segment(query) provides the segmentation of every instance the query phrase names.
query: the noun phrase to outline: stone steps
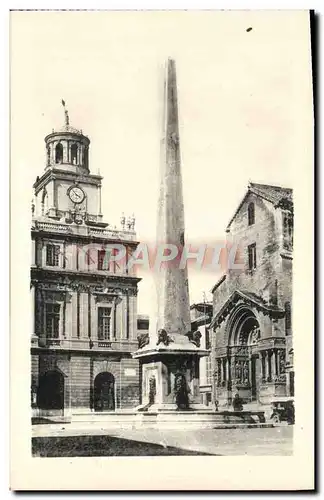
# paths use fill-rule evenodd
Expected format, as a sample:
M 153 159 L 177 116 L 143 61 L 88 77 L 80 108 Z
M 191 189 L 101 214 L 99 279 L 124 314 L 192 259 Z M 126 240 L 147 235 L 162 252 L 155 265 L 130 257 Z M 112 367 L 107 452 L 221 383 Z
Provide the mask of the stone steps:
M 168 411 L 126 412 L 88 413 L 72 414 L 70 422 L 72 423 L 67 423 L 67 427 L 71 428 L 79 429 L 83 427 L 93 429 L 130 429 L 137 428 L 188 429 L 238 428 L 261 427 L 271 427 L 274 425 L 260 421 L 258 415 L 248 412 L 233 412 L 229 411 L 219 412 L 204 411 Z M 41 421 L 34 423 L 45 424 L 46 418 Z M 49 419 L 48 424 L 54 424 L 53 420 Z

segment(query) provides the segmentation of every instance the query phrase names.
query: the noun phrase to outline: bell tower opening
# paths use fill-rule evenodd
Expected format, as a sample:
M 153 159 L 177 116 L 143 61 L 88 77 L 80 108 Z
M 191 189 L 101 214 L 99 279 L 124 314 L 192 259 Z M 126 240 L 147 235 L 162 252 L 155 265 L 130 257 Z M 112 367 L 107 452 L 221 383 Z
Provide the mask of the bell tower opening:
M 60 143 L 59 142 L 56 146 L 55 151 L 55 163 L 62 163 L 63 161 L 63 145 Z
M 71 126 L 68 112 L 64 101 L 62 101 L 64 112 L 64 118 L 63 125 L 57 129 L 52 129 L 52 132 L 45 137 L 45 172 L 41 177 L 37 177 L 34 186 L 35 210 L 34 217 L 40 216 L 68 224 L 87 225 L 93 225 L 105 227 L 109 224 L 102 222 L 101 203 L 101 187 L 102 177 L 98 174 L 91 174 L 89 167 L 89 152 L 90 140 L 81 130 Z
M 72 144 L 71 149 L 71 163 L 74 165 L 78 164 L 77 163 L 78 148 L 77 144 Z

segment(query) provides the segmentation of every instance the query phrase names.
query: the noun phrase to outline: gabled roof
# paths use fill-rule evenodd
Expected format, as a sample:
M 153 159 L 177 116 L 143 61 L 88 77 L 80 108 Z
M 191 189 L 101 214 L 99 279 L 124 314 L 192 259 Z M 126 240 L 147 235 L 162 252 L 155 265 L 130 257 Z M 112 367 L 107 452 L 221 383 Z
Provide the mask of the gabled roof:
M 227 276 L 226 274 L 223 274 L 216 283 L 211 290 L 211 293 L 215 293 L 214 292 L 220 285 L 220 284 L 224 282 Z
M 244 196 L 231 219 L 228 224 L 226 230 L 228 232 L 231 224 L 235 218 L 249 194 L 252 193 L 270 202 L 276 206 L 284 199 L 291 203 L 292 203 L 293 199 L 293 191 L 291 188 L 287 188 L 279 186 L 255 183 L 250 182 L 247 191 Z
M 195 309 L 199 311 L 203 311 L 212 309 L 212 302 L 209 302 L 205 301 L 207 302 L 192 303 L 194 304 L 190 305 L 190 310 Z
M 191 320 L 191 325 L 192 327 L 195 326 L 197 327 L 203 325 L 207 326 L 210 324 L 211 318 L 211 314 L 205 314 L 207 315 L 202 315 L 196 318 Z
M 277 306 L 268 304 L 264 299 L 253 293 L 243 290 L 235 290 L 229 297 L 222 306 L 216 313 L 213 317 L 210 326 L 211 329 L 223 321 L 225 317 L 229 315 L 231 311 L 236 305 L 239 300 L 241 300 L 246 303 L 246 304 L 268 312 L 276 313 L 284 313 L 284 311 Z

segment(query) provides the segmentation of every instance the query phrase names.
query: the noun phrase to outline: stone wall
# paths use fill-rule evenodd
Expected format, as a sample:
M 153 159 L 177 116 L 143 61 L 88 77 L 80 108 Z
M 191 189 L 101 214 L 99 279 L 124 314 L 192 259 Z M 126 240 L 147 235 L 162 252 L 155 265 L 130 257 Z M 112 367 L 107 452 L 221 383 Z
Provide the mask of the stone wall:
M 49 354 L 32 355 L 32 379 L 33 385 L 37 387 L 40 377 L 47 372 L 58 370 L 64 377 L 64 414 L 68 415 L 75 412 L 89 412 L 93 410 L 93 395 L 94 381 L 97 375 L 103 372 L 107 372 L 113 374 L 115 385 L 115 410 L 122 409 L 133 408 L 139 405 L 140 401 L 139 364 L 138 360 L 130 358 L 123 358 L 111 356 L 100 356 L 95 353 L 91 356 L 74 354 L 70 356 L 64 353 L 49 353 Z
M 254 293 L 264 299 L 267 303 L 277 305 L 283 309 L 286 301 L 291 302 L 292 290 L 292 258 L 283 257 L 281 244 L 282 240 L 281 210 L 269 202 L 255 195 L 251 192 L 232 222 L 227 240 L 239 244 L 240 261 L 244 264 L 244 270 L 229 269 L 226 278 L 215 290 L 213 296 L 213 305 L 214 313 L 220 308 L 235 289 Z M 248 265 L 248 245 L 256 243 L 256 270 L 250 271 Z M 248 226 L 248 206 L 251 201 L 255 206 L 255 224 Z
M 239 249 L 236 262 L 243 263 L 243 269 L 229 269 L 224 279 L 220 279 L 213 292 L 213 310 L 214 316 L 219 311 L 236 290 L 254 295 L 257 302 L 261 300 L 267 306 L 284 310 L 287 302 L 292 303 L 292 254 L 284 250 L 283 245 L 282 211 L 271 203 L 253 193 L 249 193 L 230 225 L 228 229 L 228 242 L 237 244 Z M 288 359 L 292 346 L 291 336 L 292 328 L 288 333 L 285 317 L 271 314 L 250 302 L 247 307 L 255 317 L 260 327 L 261 340 L 260 345 L 272 337 L 285 337 L 282 346 L 287 348 L 286 353 L 286 371 L 293 370 L 292 364 Z M 216 358 L 221 357 L 230 373 L 233 361 L 227 351 L 227 346 L 234 342 L 231 336 L 231 313 L 245 306 L 245 299 L 237 298 L 233 310 L 228 311 L 226 316 L 211 333 L 212 349 L 212 369 L 213 375 L 217 367 Z M 287 395 L 288 383 L 283 385 L 281 372 L 274 362 L 280 348 L 272 348 L 270 342 L 267 354 L 272 364 L 272 375 L 269 380 L 261 380 L 261 357 L 257 357 L 255 371 L 258 396 L 260 402 L 265 402 L 278 395 Z M 224 386 L 216 388 L 217 398 L 228 402 L 232 396 L 228 387 L 233 390 L 232 383 L 233 375 L 232 373 Z M 249 269 L 248 248 L 250 244 L 256 244 L 256 266 L 254 270 Z M 248 207 L 252 201 L 255 205 L 255 221 L 253 225 L 248 225 Z M 244 390 L 240 389 L 240 395 L 244 398 Z M 251 356 L 249 361 L 251 370 Z M 250 392 L 246 399 L 250 399 Z M 254 347 L 259 350 L 259 345 Z M 226 384 L 230 380 L 230 386 Z

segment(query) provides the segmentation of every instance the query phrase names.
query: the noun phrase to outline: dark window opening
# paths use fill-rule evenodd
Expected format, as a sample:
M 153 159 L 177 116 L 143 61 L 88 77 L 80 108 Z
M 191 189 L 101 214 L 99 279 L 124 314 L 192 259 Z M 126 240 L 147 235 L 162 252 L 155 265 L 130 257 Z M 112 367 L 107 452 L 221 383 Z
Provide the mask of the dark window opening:
M 256 269 L 256 245 L 255 243 L 248 246 L 248 260 L 249 270 L 253 270 Z
M 60 143 L 56 145 L 55 152 L 55 162 L 58 163 L 62 163 L 63 161 L 63 145 Z
M 87 169 L 88 167 L 88 157 L 89 151 L 88 153 L 88 148 L 85 148 L 84 151 L 84 165 Z
M 47 337 L 52 338 L 58 338 L 59 336 L 60 311 L 60 304 L 46 303 L 45 308 L 46 335 Z
M 38 389 L 37 394 L 37 406 L 42 409 L 53 410 L 64 410 L 64 376 L 60 373 L 56 371 L 50 371 L 40 376 Z
M 98 310 L 98 340 L 110 340 L 111 326 L 111 308 L 109 307 L 99 307 Z
M 291 306 L 289 302 L 286 302 L 285 305 L 285 332 L 287 336 L 290 335 L 291 335 Z
M 283 247 L 287 250 L 292 250 L 293 244 L 293 214 L 290 212 L 286 211 L 282 213 L 283 219 Z
M 109 270 L 110 264 L 110 253 L 108 250 L 102 249 L 104 250 L 98 250 L 98 270 Z
M 75 165 L 77 164 L 77 154 L 78 148 L 77 144 L 73 144 L 71 147 L 71 163 Z
M 46 247 L 46 265 L 49 266 L 59 266 L 59 261 L 60 247 L 61 246 L 52 244 L 48 244 Z
M 250 203 L 248 206 L 248 224 L 249 226 L 254 224 L 255 222 L 255 208 L 254 203 Z
M 290 371 L 289 374 L 289 393 L 291 397 L 295 396 L 295 392 L 294 375 L 294 371 Z
M 137 323 L 137 329 L 140 330 L 148 330 L 149 328 L 149 320 L 138 320 Z
M 210 339 L 210 333 L 208 329 L 206 327 L 205 331 L 206 347 L 206 349 L 210 349 L 211 348 Z

